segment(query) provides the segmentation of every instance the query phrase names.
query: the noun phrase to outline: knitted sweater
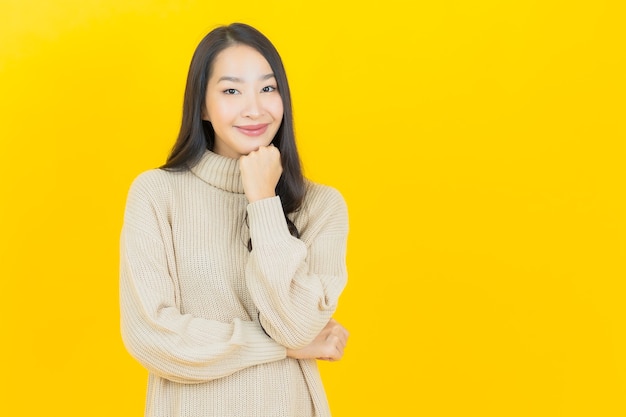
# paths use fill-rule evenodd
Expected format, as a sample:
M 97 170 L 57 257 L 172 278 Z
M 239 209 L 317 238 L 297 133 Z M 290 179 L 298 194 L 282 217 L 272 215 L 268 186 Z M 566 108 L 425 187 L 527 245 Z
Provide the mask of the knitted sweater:
M 297 360 L 286 357 L 286 348 L 299 348 L 308 345 L 331 318 L 346 282 L 345 254 L 348 223 L 346 206 L 340 194 L 332 188 L 308 182 L 305 200 L 300 210 L 289 217 L 301 233 L 300 239 L 290 236 L 279 197 L 268 198 L 249 204 L 245 196 L 237 161 L 206 151 L 197 165 L 185 171 L 150 170 L 138 176 L 129 191 L 121 240 L 121 270 L 120 295 L 122 336 L 127 349 L 149 372 L 145 416 L 226 417 L 322 417 L 331 415 L 315 360 Z M 251 236 L 253 248 L 249 253 L 246 244 Z

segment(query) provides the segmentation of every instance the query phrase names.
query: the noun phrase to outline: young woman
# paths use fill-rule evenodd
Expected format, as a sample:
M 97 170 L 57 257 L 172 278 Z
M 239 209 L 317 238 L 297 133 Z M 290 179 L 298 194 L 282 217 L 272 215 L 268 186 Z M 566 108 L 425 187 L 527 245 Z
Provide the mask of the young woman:
M 183 118 L 179 136 L 164 167 L 143 173 L 134 181 L 129 192 L 121 241 L 121 276 L 120 293 L 122 336 L 128 351 L 149 370 L 146 416 L 293 417 L 326 416 L 330 414 L 315 360 L 340 360 L 349 334 L 332 316 L 346 281 L 345 255 L 348 224 L 345 202 L 336 190 L 304 180 L 295 143 L 289 87 L 280 56 L 267 38 L 251 26 L 234 24 L 213 30 L 199 44 L 191 62 L 184 99 Z

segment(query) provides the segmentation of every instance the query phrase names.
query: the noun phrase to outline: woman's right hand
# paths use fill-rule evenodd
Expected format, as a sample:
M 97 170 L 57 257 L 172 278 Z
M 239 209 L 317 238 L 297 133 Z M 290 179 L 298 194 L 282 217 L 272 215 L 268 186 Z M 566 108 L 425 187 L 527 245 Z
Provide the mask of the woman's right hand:
M 279 150 L 275 146 L 270 144 L 269 146 L 263 146 L 247 155 L 241 156 L 239 160 L 239 164 L 245 195 L 250 203 L 266 198 L 275 197 L 275 189 L 282 173 L 281 156 Z
M 342 358 L 349 334 L 345 328 L 335 320 L 331 318 L 327 324 L 311 343 L 303 348 L 299 349 L 287 349 L 287 356 L 296 359 L 314 359 L 332 361 L 336 361 Z

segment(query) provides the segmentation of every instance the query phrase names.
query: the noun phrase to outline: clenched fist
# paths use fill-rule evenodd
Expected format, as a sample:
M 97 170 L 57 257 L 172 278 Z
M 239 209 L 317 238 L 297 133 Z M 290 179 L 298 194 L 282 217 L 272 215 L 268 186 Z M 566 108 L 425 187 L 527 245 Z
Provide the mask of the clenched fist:
M 278 149 L 272 145 L 259 147 L 259 149 L 248 154 L 240 157 L 239 164 L 245 195 L 250 203 L 266 198 L 275 197 L 275 189 L 282 173 L 282 167 L 280 153 Z

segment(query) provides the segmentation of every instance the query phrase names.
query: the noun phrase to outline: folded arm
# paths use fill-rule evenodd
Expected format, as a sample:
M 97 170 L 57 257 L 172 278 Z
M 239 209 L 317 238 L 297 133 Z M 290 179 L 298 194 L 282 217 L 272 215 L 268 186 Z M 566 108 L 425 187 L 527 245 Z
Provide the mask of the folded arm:
M 338 191 L 325 187 L 323 192 L 315 196 L 317 203 L 310 208 L 309 219 L 302 240 L 291 236 L 287 227 L 279 197 L 268 198 L 252 203 L 248 207 L 250 230 L 253 248 L 246 269 L 246 281 L 253 300 L 260 312 L 260 322 L 271 337 L 282 345 L 290 349 L 299 349 L 309 345 L 329 322 L 337 307 L 338 299 L 346 283 L 347 277 L 345 260 L 348 224 L 345 204 Z
M 121 278 L 120 287 L 121 329 L 124 342 L 129 352 L 150 371 L 164 378 L 181 383 L 199 383 L 226 376 L 247 367 L 286 358 L 286 349 L 267 336 L 258 322 L 236 319 L 228 323 L 182 314 L 179 308 L 178 289 L 172 268 L 174 257 L 166 211 L 161 200 L 153 197 L 154 191 L 147 180 L 140 178 L 133 186 L 129 194 L 121 240 Z

